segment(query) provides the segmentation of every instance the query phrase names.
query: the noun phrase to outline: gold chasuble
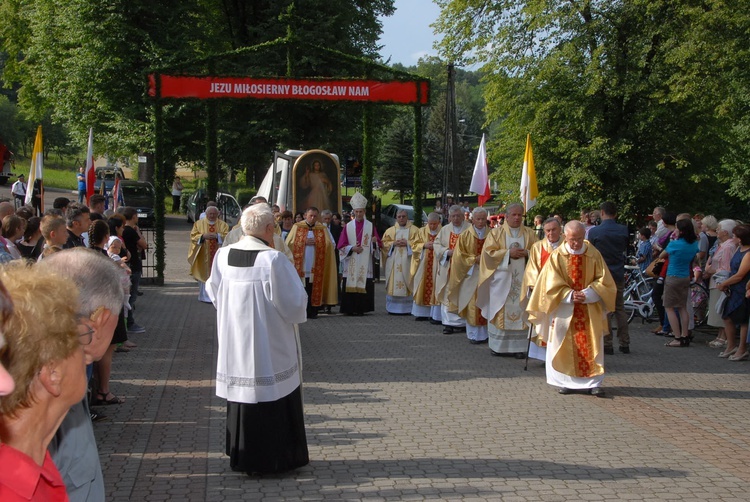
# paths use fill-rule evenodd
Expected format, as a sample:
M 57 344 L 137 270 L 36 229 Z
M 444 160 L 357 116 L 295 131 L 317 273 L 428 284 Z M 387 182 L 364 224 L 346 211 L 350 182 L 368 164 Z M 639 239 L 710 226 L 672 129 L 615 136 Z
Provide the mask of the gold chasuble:
M 461 226 L 457 229 L 450 223 L 443 226 L 434 242 L 434 246 L 435 256 L 438 262 L 435 280 L 435 296 L 438 303 L 449 306 L 448 295 L 448 285 L 450 278 L 451 259 L 447 255 L 447 250 L 454 250 L 460 235 L 472 225 L 466 221 L 462 221 Z M 458 229 L 458 233 L 453 231 Z
M 522 306 L 524 309 L 528 301 L 528 297 L 536 283 L 542 269 L 555 249 L 564 243 L 564 237 L 561 235 L 555 247 L 545 238 L 535 243 L 530 252 L 529 257 L 524 275 L 521 289 L 522 297 Z M 539 336 L 539 326 L 537 326 L 536 334 L 531 338 L 532 342 L 541 347 L 546 347 L 546 337 Z
M 229 232 L 229 228 L 228 224 L 218 218 L 213 224 L 210 224 L 207 218 L 203 218 L 194 223 L 191 233 L 191 241 L 188 256 L 188 261 L 190 265 L 190 274 L 197 280 L 205 283 L 209 278 L 214 257 L 217 251 L 220 247 L 218 240 L 201 240 L 202 235 L 208 233 L 217 233 L 223 240 Z
M 536 324 L 541 324 L 540 336 L 547 338 L 548 348 L 547 362 L 556 371 L 567 376 L 582 379 L 597 377 L 604 374 L 602 349 L 603 335 L 607 327 L 606 312 L 615 311 L 616 285 L 599 251 L 585 241 L 582 254 L 572 254 L 564 243 L 551 255 L 542 269 L 527 306 L 528 318 Z M 598 300 L 590 303 L 570 303 L 572 291 L 583 291 L 588 289 L 598 295 Z
M 479 267 L 476 258 L 481 256 L 486 237 L 480 239 L 475 227 L 471 226 L 459 236 L 452 259 L 448 289 L 449 311 L 458 313 L 469 324 L 473 326 L 485 326 L 488 322 L 482 315 L 476 303 L 476 297 L 479 278 Z M 484 235 L 486 236 L 491 228 L 484 227 Z
M 523 310 L 521 306 L 521 286 L 526 265 L 526 258 L 511 259 L 509 251 L 514 247 L 519 247 L 530 251 L 538 239 L 533 229 L 522 225 L 513 230 L 505 221 L 501 227 L 492 229 L 487 237 L 483 250 L 479 273 L 479 304 L 483 313 L 498 330 L 524 330 L 528 328 L 524 321 Z
M 413 299 L 416 304 L 422 306 L 436 306 L 440 304 L 435 295 L 435 281 L 438 265 L 438 261 L 435 256 L 434 243 L 438 236 L 440 229 L 433 235 L 430 231 L 429 226 L 425 226 L 416 233 L 411 244 L 412 250 L 411 273 L 411 288 L 413 292 Z M 433 249 L 428 249 L 423 246 L 428 242 L 433 243 Z
M 394 246 L 395 240 L 404 239 L 410 244 L 416 236 L 418 230 L 410 221 L 403 227 L 397 224 L 387 229 L 382 239 L 382 260 L 385 264 L 386 290 L 386 294 L 392 296 L 404 297 L 411 296 L 410 281 L 410 272 L 411 258 L 408 253 L 408 247 L 404 246 Z
M 312 228 L 304 220 L 293 225 L 285 241 L 293 256 L 293 264 L 304 285 L 306 274 L 306 262 L 307 240 L 310 232 L 312 232 L 314 241 L 314 253 L 313 262 L 309 264 L 310 268 L 309 278 L 312 285 L 311 304 L 314 308 L 323 305 L 334 305 L 338 304 L 337 272 L 333 244 L 327 227 L 320 222 L 316 222 Z

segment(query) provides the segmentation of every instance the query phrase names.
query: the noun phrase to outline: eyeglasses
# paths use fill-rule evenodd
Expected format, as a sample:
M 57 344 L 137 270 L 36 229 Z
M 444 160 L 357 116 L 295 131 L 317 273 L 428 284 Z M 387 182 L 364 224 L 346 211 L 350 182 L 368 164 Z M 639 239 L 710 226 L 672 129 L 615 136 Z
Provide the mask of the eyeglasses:
M 84 314 L 78 314 L 80 321 L 79 326 L 83 326 L 87 328 L 86 332 L 79 334 L 79 345 L 87 345 L 91 344 L 93 340 L 93 336 L 96 331 L 97 330 L 88 324 L 89 321 L 94 321 L 105 308 L 104 306 L 98 306 L 88 317 Z
M 79 335 L 79 345 L 88 345 L 92 343 L 93 337 L 95 330 L 94 328 L 84 324 L 88 328 L 86 332 Z

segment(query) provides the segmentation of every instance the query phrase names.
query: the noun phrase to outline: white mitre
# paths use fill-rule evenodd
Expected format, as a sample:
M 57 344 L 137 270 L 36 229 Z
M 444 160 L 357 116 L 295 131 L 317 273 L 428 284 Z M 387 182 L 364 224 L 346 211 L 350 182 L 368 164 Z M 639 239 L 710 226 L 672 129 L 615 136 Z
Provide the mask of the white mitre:
M 350 202 L 352 209 L 366 209 L 367 205 L 367 199 L 359 192 L 355 192 L 355 194 L 351 197 Z

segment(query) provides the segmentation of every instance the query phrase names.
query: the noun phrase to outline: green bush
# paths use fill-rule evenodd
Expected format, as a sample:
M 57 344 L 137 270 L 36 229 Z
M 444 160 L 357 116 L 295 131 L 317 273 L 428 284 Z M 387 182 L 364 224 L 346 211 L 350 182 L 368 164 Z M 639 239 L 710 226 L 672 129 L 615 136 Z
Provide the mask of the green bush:
M 188 200 L 190 197 L 194 192 L 194 190 L 183 190 L 181 195 L 180 206 L 180 211 L 183 215 L 187 213 L 187 206 Z
M 238 202 L 241 208 L 242 207 L 249 202 L 251 198 L 255 195 L 256 191 L 254 188 L 245 187 L 241 187 L 236 189 L 234 195 Z

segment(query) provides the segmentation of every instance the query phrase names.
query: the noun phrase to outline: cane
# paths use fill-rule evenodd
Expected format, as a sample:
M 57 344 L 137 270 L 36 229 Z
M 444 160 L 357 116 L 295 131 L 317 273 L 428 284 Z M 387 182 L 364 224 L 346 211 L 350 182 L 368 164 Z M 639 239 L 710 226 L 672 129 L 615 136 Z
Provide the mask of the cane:
M 528 370 L 529 355 L 532 335 L 533 325 L 530 321 L 529 323 L 529 332 L 527 337 L 528 339 L 527 348 L 526 359 L 524 368 L 524 372 Z

